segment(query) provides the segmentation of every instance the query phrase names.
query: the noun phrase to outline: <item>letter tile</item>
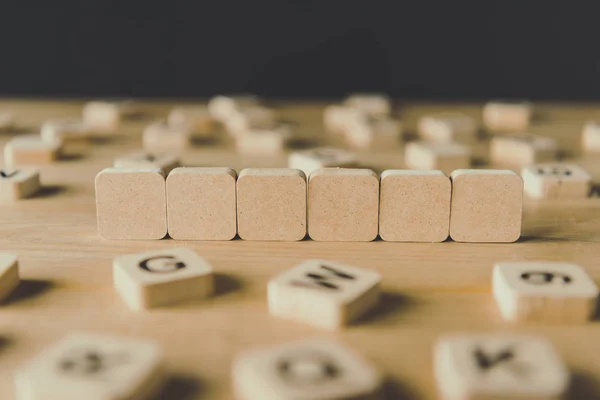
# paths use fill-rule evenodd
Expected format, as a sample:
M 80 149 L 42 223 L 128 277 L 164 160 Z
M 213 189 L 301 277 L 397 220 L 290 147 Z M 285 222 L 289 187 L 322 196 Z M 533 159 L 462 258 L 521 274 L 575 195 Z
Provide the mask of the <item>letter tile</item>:
M 600 124 L 595 121 L 589 121 L 584 127 L 582 135 L 582 142 L 583 152 L 596 153 L 600 152 Z
M 405 147 L 405 164 L 408 168 L 420 170 L 440 170 L 448 174 L 457 169 L 469 168 L 471 164 L 471 150 L 469 146 L 457 143 L 410 142 Z
M 493 165 L 504 165 L 514 167 L 524 167 L 536 163 L 553 161 L 557 158 L 558 146 L 556 139 L 523 133 L 504 136 L 493 137 L 490 143 L 490 160 Z
M 344 103 L 347 106 L 358 109 L 370 116 L 389 116 L 392 110 L 392 105 L 388 96 L 380 93 L 355 93 L 347 97 Z
M 175 168 L 179 166 L 179 158 L 174 155 L 166 153 L 153 153 L 142 151 L 135 151 L 135 152 L 125 155 L 114 160 L 114 168 L 155 169 L 161 169 L 165 174 L 165 175 Z
M 519 131 L 528 129 L 531 121 L 533 108 L 531 103 L 525 101 L 519 102 L 511 102 L 493 101 L 487 103 L 483 109 L 483 122 L 487 129 L 491 131 Z
M 459 143 L 471 143 L 477 140 L 478 126 L 473 118 L 463 114 L 457 113 L 447 113 L 443 114 L 436 114 L 423 116 L 419 121 L 418 128 L 419 135 L 425 140 L 433 142 L 446 143 L 458 142 Z
M 145 151 L 152 154 L 164 152 L 175 153 L 180 153 L 191 145 L 191 141 L 192 135 L 191 130 L 191 126 L 179 126 L 175 127 L 168 125 L 163 121 L 158 121 L 149 125 L 144 129 L 142 143 Z
M 290 154 L 288 160 L 288 167 L 294 169 L 300 169 L 308 176 L 317 169 L 335 167 L 346 167 L 356 163 L 357 159 L 355 154 L 342 149 L 324 147 L 298 151 L 295 151 Z
M 539 164 L 523 168 L 521 175 L 524 182 L 524 190 L 530 197 L 534 198 L 571 199 L 588 197 L 591 189 L 592 181 L 591 175 L 582 168 L 576 165 L 546 164 Z
M 361 149 L 368 149 L 376 151 L 393 151 L 398 149 L 401 145 L 401 125 L 399 121 L 388 117 L 371 117 L 361 123 L 350 124 L 345 133 L 346 139 L 353 147 Z
M 12 168 L 0 168 L 0 203 L 10 203 L 22 198 L 27 198 L 38 192 L 40 188 L 39 170 L 30 168 L 20 168 L 16 169 Z
M 270 155 L 279 153 L 283 151 L 292 135 L 290 128 L 286 126 L 283 126 L 270 129 L 247 129 L 236 137 L 236 149 L 239 154 L 263 154 Z
M 93 136 L 93 130 L 89 127 L 80 119 L 68 118 L 61 119 L 49 120 L 43 123 L 41 127 L 40 134 L 43 141 L 51 143 L 59 142 L 76 141 L 86 140 Z
M 168 125 L 173 128 L 186 129 L 188 130 L 196 136 L 201 135 L 209 135 L 213 132 L 214 126 L 214 120 L 206 106 L 176 106 L 170 111 L 167 121 Z
M 212 117 L 217 121 L 224 122 L 232 117 L 242 110 L 242 109 L 259 105 L 259 100 L 255 95 L 249 94 L 239 94 L 237 95 L 219 95 L 211 98 L 208 104 L 208 109 Z
M 49 164 L 55 162 L 59 157 L 62 146 L 62 142 L 58 141 L 44 141 L 39 134 L 27 134 L 17 136 L 8 141 L 5 145 L 4 150 L 4 161 L 7 166 L 36 165 Z

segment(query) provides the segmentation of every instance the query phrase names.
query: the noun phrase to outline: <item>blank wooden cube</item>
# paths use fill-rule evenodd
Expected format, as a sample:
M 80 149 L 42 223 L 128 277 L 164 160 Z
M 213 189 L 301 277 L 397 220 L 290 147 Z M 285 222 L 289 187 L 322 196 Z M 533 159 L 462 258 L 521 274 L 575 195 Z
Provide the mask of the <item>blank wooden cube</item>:
M 487 129 L 493 131 L 520 131 L 528 129 L 532 116 L 532 105 L 528 102 L 509 102 L 493 101 L 487 103 L 483 109 L 483 122 Z
M 0 131 L 5 132 L 3 131 L 7 131 L 11 129 L 15 126 L 15 119 L 13 114 L 8 112 L 0 112 Z
M 390 98 L 384 94 L 378 93 L 358 93 L 350 95 L 345 101 L 344 104 L 353 108 L 356 108 L 371 116 L 388 116 L 391 112 L 392 108 Z
M 178 240 L 230 240 L 234 238 L 237 232 L 236 199 L 236 183 L 237 175 L 235 171 L 229 168 L 175 168 L 166 179 L 168 231 L 172 238 Z
M 17 371 L 14 377 L 16 400 L 72 399 L 117 400 L 143 400 L 153 398 L 157 395 L 165 380 L 162 352 L 157 344 L 153 342 L 125 339 L 102 335 L 77 333 L 68 336 L 57 343 L 45 349 Z
M 345 133 L 347 141 L 354 147 L 362 149 L 381 150 L 388 151 L 397 149 L 400 145 L 401 126 L 399 121 L 386 117 L 380 117 L 376 118 L 369 118 L 366 122 L 351 124 L 347 129 Z
M 207 261 L 188 248 L 170 248 L 166 249 L 138 254 L 124 255 L 115 258 L 113 264 L 113 281 L 116 290 L 131 309 L 138 310 L 154 308 L 173 304 L 188 300 L 207 298 L 213 293 L 213 269 Z
M 379 231 L 380 237 L 386 241 L 421 242 L 441 242 L 447 239 L 449 234 L 451 187 L 450 179 L 441 171 L 387 170 L 381 174 L 380 198 Z
M 355 154 L 342 149 L 325 147 L 319 148 L 291 152 L 288 159 L 288 167 L 294 169 L 300 169 L 308 176 L 314 171 L 318 169 L 332 167 L 342 167 L 349 166 L 356 163 L 357 159 Z
M 528 134 L 514 134 L 509 136 L 493 137 L 490 143 L 490 159 L 493 164 L 502 165 L 508 165 L 516 167 L 522 167 L 537 163 L 551 161 L 556 159 L 558 151 L 558 145 L 556 140 L 551 138 Z
M 450 173 L 457 169 L 469 168 L 471 164 L 471 148 L 465 145 L 456 143 L 411 142 L 405 146 L 405 164 L 408 168 L 420 170 L 441 170 L 446 173 Z
M 275 111 L 263 106 L 250 106 L 252 107 L 243 108 L 232 115 L 225 121 L 225 125 L 228 131 L 232 136 L 237 137 L 243 135 L 252 130 L 267 130 L 273 128 L 276 122 L 276 116 Z
M 173 127 L 167 124 L 163 121 L 159 121 L 151 124 L 146 127 L 143 132 L 143 147 L 145 151 L 153 154 L 157 153 L 166 152 L 178 153 L 190 146 L 192 137 L 191 130 L 187 127 Z
M 250 129 L 241 134 L 236 137 L 236 149 L 238 153 L 245 154 L 276 154 L 283 151 L 292 135 L 288 127 L 278 127 L 280 128 L 268 129 Z
M 372 241 L 377 237 L 378 231 L 379 197 L 379 180 L 376 173 L 368 169 L 354 169 L 324 168 L 313 172 L 310 176 L 308 186 L 308 231 L 311 238 L 317 241 Z
M 37 169 L 27 168 L 11 169 L 5 168 L 0 170 L 0 203 L 9 203 L 22 198 L 27 198 L 38 192 L 40 188 L 40 183 L 39 172 Z
M 477 138 L 478 129 L 477 124 L 473 118 L 463 114 L 457 113 L 448 113 L 446 114 L 439 114 L 423 116 L 419 121 L 418 128 L 419 135 L 425 140 L 428 141 L 443 143 L 451 143 L 453 142 L 468 143 L 474 142 Z
M 18 258 L 16 254 L 5 252 L 0 252 L 0 302 L 7 298 L 19 284 L 20 280 L 19 273 Z
M 493 399 L 518 400 L 566 400 L 570 383 L 570 373 L 550 342 L 542 337 L 508 334 L 464 334 L 443 337 L 437 341 L 434 350 L 434 373 L 441 400 L 489 400 Z
M 40 134 L 42 140 L 50 143 L 61 142 L 86 140 L 93 136 L 93 130 L 89 127 L 80 119 L 68 118 L 63 119 L 49 120 L 42 124 Z
M 510 170 L 458 170 L 451 173 L 452 187 L 452 193 L 450 223 L 450 235 L 453 240 L 460 242 L 515 242 L 520 236 L 521 231 L 523 196 L 523 182 L 520 176 Z
M 249 168 L 241 171 L 237 183 L 237 209 L 238 231 L 240 238 L 245 240 L 294 241 L 302 240 L 306 234 L 307 215 L 306 198 L 306 178 L 303 172 L 299 170 L 278 168 Z
M 559 262 L 540 262 L 524 261 L 520 262 L 502 262 L 495 265 L 493 273 L 493 293 L 504 320 L 516 321 L 557 322 L 571 323 L 584 322 L 592 318 L 595 312 L 599 290 L 596 284 L 580 266 L 574 264 Z
M 568 199 L 585 198 L 589 195 L 591 189 L 592 181 L 591 175 L 582 168 L 576 165 L 544 164 L 537 164 L 523 169 L 521 175 L 524 182 L 524 191 L 532 198 Z
M 96 176 L 95 182 L 97 217 L 99 234 L 103 237 L 109 239 L 162 239 L 167 233 L 165 178 L 161 170 L 157 169 L 148 169 L 106 168 Z
M 154 153 L 142 151 L 137 151 L 118 158 L 114 160 L 114 168 L 139 169 L 152 169 L 157 168 L 161 170 L 166 174 L 167 174 L 173 169 L 179 166 L 179 160 L 177 156 L 165 153 Z
M 223 122 L 229 119 L 236 114 L 242 109 L 259 105 L 259 100 L 255 95 L 247 94 L 240 94 L 238 95 L 219 95 L 211 98 L 208 104 L 208 109 L 211 115 L 215 120 Z
M 584 127 L 582 135 L 582 146 L 584 152 L 588 152 L 595 153 L 600 152 L 600 124 L 595 121 L 589 121 Z
M 177 106 L 172 109 L 168 116 L 167 122 L 171 128 L 186 129 L 190 131 L 195 135 L 206 135 L 211 134 L 214 128 L 214 120 L 206 106 Z
M 376 306 L 380 298 L 380 274 L 374 271 L 325 260 L 307 260 L 271 279 L 268 284 L 268 302 L 270 314 L 275 316 L 308 324 L 325 329 L 333 330 L 349 324 Z
M 325 130 L 331 133 L 345 133 L 351 125 L 366 123 L 368 117 L 366 113 L 359 109 L 347 106 L 334 104 L 326 107 L 323 113 L 323 121 Z
M 9 166 L 24 165 L 41 165 L 53 163 L 59 158 L 62 145 L 61 141 L 45 141 L 38 134 L 22 135 L 14 137 L 5 144 L 4 151 L 4 163 Z
M 315 338 L 281 345 L 252 349 L 237 356 L 233 363 L 233 381 L 234 399 L 239 400 L 264 400 L 287 399 L 319 400 L 324 399 L 338 400 L 347 399 L 374 400 L 382 398 L 383 374 L 369 362 L 337 341 L 321 338 Z

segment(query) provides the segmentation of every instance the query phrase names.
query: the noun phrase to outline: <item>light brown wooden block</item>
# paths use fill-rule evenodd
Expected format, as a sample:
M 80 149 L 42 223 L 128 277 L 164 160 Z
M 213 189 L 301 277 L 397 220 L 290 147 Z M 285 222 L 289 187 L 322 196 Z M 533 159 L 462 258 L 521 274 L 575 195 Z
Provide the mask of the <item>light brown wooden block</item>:
M 334 330 L 351 323 L 376 306 L 380 298 L 380 274 L 374 271 L 325 260 L 307 260 L 271 279 L 268 284 L 268 301 L 270 314 L 279 317 L 305 323 L 325 329 Z
M 335 167 L 346 167 L 356 163 L 357 159 L 355 154 L 342 149 L 325 147 L 319 148 L 291 152 L 288 159 L 288 168 L 297 169 L 301 170 L 308 176 L 317 169 Z
M 490 143 L 490 160 L 493 164 L 500 165 L 506 165 L 518 167 L 524 167 L 536 163 L 552 161 L 556 159 L 558 150 L 558 145 L 555 139 L 524 133 L 511 135 L 494 137 Z
M 599 292 L 598 287 L 585 271 L 579 266 L 574 264 L 558 262 L 541 262 L 524 261 L 520 262 L 503 262 L 495 264 L 493 274 L 493 292 L 500 311 L 504 319 L 512 321 L 524 321 L 578 323 L 585 322 L 592 318 L 595 312 Z
M 588 197 L 591 189 L 592 181 L 591 175 L 582 168 L 576 165 L 567 164 L 563 165 L 559 164 L 538 164 L 523 168 L 521 175 L 524 182 L 524 190 L 526 194 L 533 198 L 569 199 L 584 198 Z
M 400 147 L 401 131 L 401 125 L 399 121 L 388 117 L 379 117 L 375 118 L 371 118 L 361 123 L 350 124 L 345 133 L 347 141 L 353 146 L 360 149 L 381 150 L 387 151 L 394 150 Z
M 447 239 L 449 234 L 451 187 L 450 179 L 441 171 L 386 170 L 381 175 L 380 197 L 379 236 L 386 241 L 433 242 L 441 242 Z
M 127 339 L 102 335 L 77 333 L 68 336 L 43 351 L 16 371 L 14 381 L 17 400 L 73 399 L 108 400 L 145 400 L 156 397 L 165 380 L 162 352 L 157 343 Z
M 348 128 L 353 125 L 366 123 L 368 118 L 367 114 L 363 111 L 359 109 L 342 105 L 335 104 L 325 107 L 323 114 L 323 121 L 325 130 L 330 133 L 343 133 L 347 132 Z
M 595 121 L 590 121 L 585 124 L 582 135 L 582 147 L 584 152 L 596 153 L 600 152 L 600 124 Z
M 477 124 L 473 118 L 463 114 L 457 113 L 440 114 L 428 115 L 421 117 L 418 124 L 418 130 L 419 134 L 424 140 L 433 142 L 448 143 L 456 142 L 463 143 L 469 143 L 474 142 L 477 138 L 478 129 Z
M 493 131 L 520 131 L 528 129 L 531 121 L 533 106 L 528 102 L 507 102 L 493 101 L 487 103 L 483 109 L 483 122 L 487 129 Z
M 165 188 L 165 178 L 160 169 L 147 169 L 107 168 L 100 172 L 95 178 L 96 201 L 98 228 L 99 234 L 103 237 L 109 239 L 162 239 L 167 233 L 166 199 Z
M 62 145 L 61 141 L 52 141 L 54 142 L 45 141 L 37 134 L 16 136 L 6 143 L 4 149 L 4 161 L 7 166 L 28 165 L 40 165 L 53 163 L 59 158 Z
M 405 164 L 408 168 L 420 170 L 441 170 L 446 173 L 450 173 L 457 169 L 469 168 L 471 164 L 471 148 L 465 145 L 456 143 L 411 142 L 405 146 Z
M 191 250 L 186 248 L 170 248 L 166 249 L 138 254 L 124 255 L 115 258 L 113 264 L 113 281 L 116 290 L 132 310 L 138 310 L 154 308 L 173 304 L 188 300 L 205 298 L 213 293 L 213 278 L 212 267 L 201 257 Z
M 570 383 L 570 373 L 551 343 L 546 338 L 513 334 L 466 334 L 460 335 L 456 334 L 443 337 L 437 341 L 434 350 L 434 373 L 441 400 L 489 400 L 493 399 L 512 400 L 566 400 Z
M 249 94 L 240 94 L 236 95 L 219 95 L 211 98 L 208 104 L 208 109 L 211 115 L 215 120 L 223 122 L 229 119 L 241 110 L 245 108 L 257 106 L 259 105 L 259 100 L 255 95 Z
M 287 143 L 292 136 L 291 130 L 287 127 L 282 127 L 270 129 L 249 129 L 236 137 L 236 149 L 239 154 L 276 154 L 283 151 L 285 148 Z
M 14 115 L 8 112 L 0 112 L 0 131 L 4 132 L 14 128 L 15 124 L 15 120 Z
M 86 140 L 93 136 L 93 130 L 89 127 L 80 119 L 67 118 L 63 119 L 49 120 L 42 124 L 40 134 L 42 140 L 50 143 L 71 141 Z
M 238 400 L 268 400 L 291 399 L 316 400 L 328 399 L 335 400 L 378 400 L 382 399 L 383 374 L 362 357 L 336 341 L 321 338 L 306 340 L 279 345 L 249 350 L 236 357 L 233 364 L 233 376 L 234 398 Z
M 233 114 L 225 121 L 225 125 L 228 131 L 232 136 L 237 137 L 243 135 L 252 130 L 264 130 L 273 128 L 276 121 L 276 115 L 275 111 L 263 106 L 250 106 L 242 109 Z
M 372 241 L 377 237 L 378 231 L 379 181 L 377 174 L 370 169 L 350 169 L 324 168 L 313 172 L 309 177 L 308 190 L 308 231 L 311 238 L 317 241 Z
M 16 253 L 0 252 L 0 302 L 7 298 L 14 290 L 18 286 L 20 281 L 18 259 Z
M 240 172 L 237 183 L 237 205 L 238 235 L 245 240 L 292 241 L 302 240 L 306 234 L 307 215 L 306 198 L 306 178 L 303 172 L 299 170 L 272 168 L 248 168 Z
M 451 174 L 452 186 L 452 193 L 450 223 L 450 235 L 453 240 L 460 242 L 515 242 L 520 236 L 521 230 L 523 198 L 523 181 L 519 175 L 509 170 L 456 170 Z
M 151 124 L 146 127 L 143 132 L 143 139 L 142 141 L 144 150 L 152 154 L 166 152 L 177 153 L 182 151 L 186 148 L 190 146 L 192 134 L 190 128 L 185 126 L 173 127 L 167 124 L 163 121 L 159 121 Z
M 0 169 L 0 203 L 9 203 L 19 199 L 29 197 L 39 191 L 40 185 L 39 171 L 37 169 L 27 168 L 21 168 L 17 169 L 11 168 Z
M 151 153 L 143 151 L 137 151 L 114 160 L 114 168 L 123 168 L 148 169 L 157 168 L 163 171 L 166 175 L 173 169 L 179 166 L 179 160 L 177 156 L 170 154 L 162 153 Z
M 236 183 L 237 175 L 235 171 L 229 168 L 175 168 L 166 179 L 168 229 L 169 235 L 175 240 L 230 240 L 234 238 L 237 232 L 236 199 Z
M 212 133 L 214 128 L 214 120 L 206 106 L 175 106 L 170 112 L 167 119 L 168 125 L 173 128 L 189 130 L 191 132 L 195 135 L 208 135 Z
M 357 93 L 349 96 L 344 102 L 344 104 L 350 107 L 358 109 L 371 116 L 386 116 L 390 115 L 392 108 L 390 98 L 384 94 L 378 93 Z

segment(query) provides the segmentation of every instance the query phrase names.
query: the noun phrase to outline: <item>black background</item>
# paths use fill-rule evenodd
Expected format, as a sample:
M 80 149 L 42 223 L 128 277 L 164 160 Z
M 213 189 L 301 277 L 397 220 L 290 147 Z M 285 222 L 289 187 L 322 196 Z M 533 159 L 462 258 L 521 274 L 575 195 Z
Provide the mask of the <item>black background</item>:
M 353 91 L 384 91 L 396 97 L 478 99 L 491 97 L 545 99 L 600 99 L 600 35 L 598 14 L 600 2 L 556 1 L 482 1 L 474 2 L 438 1 L 297 1 L 282 0 L 260 1 L 158 1 L 96 0 L 28 2 L 2 0 L 0 20 L 0 95 L 204 97 L 223 92 L 252 92 L 269 97 L 338 97 Z

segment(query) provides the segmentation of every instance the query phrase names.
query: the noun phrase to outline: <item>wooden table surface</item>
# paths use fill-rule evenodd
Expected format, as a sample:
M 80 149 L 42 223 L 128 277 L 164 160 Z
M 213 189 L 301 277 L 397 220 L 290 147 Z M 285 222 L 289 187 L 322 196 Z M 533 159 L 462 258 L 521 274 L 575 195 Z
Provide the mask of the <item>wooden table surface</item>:
M 170 378 L 161 399 L 231 399 L 230 363 L 237 353 L 255 346 L 279 343 L 316 336 L 333 336 L 369 358 L 389 375 L 388 398 L 437 399 L 432 370 L 432 343 L 441 335 L 454 332 L 526 332 L 545 336 L 553 342 L 575 376 L 575 398 L 587 399 L 600 398 L 600 324 L 594 321 L 584 325 L 512 325 L 502 321 L 491 293 L 491 274 L 493 263 L 505 260 L 561 260 L 580 264 L 600 284 L 600 196 L 576 201 L 525 201 L 523 238 L 515 244 L 468 244 L 449 241 L 440 244 L 372 242 L 368 243 L 278 242 L 185 242 L 168 239 L 157 241 L 111 241 L 100 238 L 96 232 L 94 177 L 103 168 L 110 166 L 115 157 L 141 147 L 141 130 L 151 120 L 164 117 L 174 102 L 144 102 L 145 116 L 125 124 L 115 140 L 95 143 L 79 154 L 42 168 L 43 191 L 39 196 L 0 207 L 0 250 L 18 253 L 23 281 L 17 290 L 0 308 L 0 399 L 13 399 L 12 370 L 71 331 L 86 331 L 157 340 L 163 346 Z M 302 324 L 269 317 L 267 310 L 266 285 L 269 278 L 307 258 L 329 259 L 375 270 L 383 275 L 384 298 L 380 307 L 359 323 L 333 334 Z M 184 245 L 196 251 L 212 264 L 217 274 L 217 295 L 210 299 L 140 313 L 129 311 L 112 287 L 112 258 L 119 255 Z M 600 184 L 600 156 L 581 157 L 579 146 L 582 125 L 587 119 L 600 118 L 600 104 L 536 104 L 538 114 L 531 132 L 559 138 L 565 157 L 587 168 Z M 232 143 L 223 132 L 221 140 L 196 147 L 182 155 L 184 166 L 264 167 L 287 167 L 287 156 L 253 157 L 236 155 Z M 14 112 L 23 131 L 35 131 L 45 119 L 80 115 L 82 101 L 6 100 L 0 101 L 0 109 Z M 300 122 L 298 144 L 335 143 L 339 139 L 322 133 L 321 119 L 323 103 L 273 102 L 285 119 Z M 396 108 L 410 137 L 418 116 L 428 112 L 461 111 L 480 119 L 481 104 L 444 104 L 399 102 Z M 403 168 L 402 151 L 383 153 L 360 153 L 361 162 L 376 169 Z M 485 161 L 487 145 L 483 142 L 475 147 L 479 162 Z M 1 147 L 12 134 L 0 134 Z

